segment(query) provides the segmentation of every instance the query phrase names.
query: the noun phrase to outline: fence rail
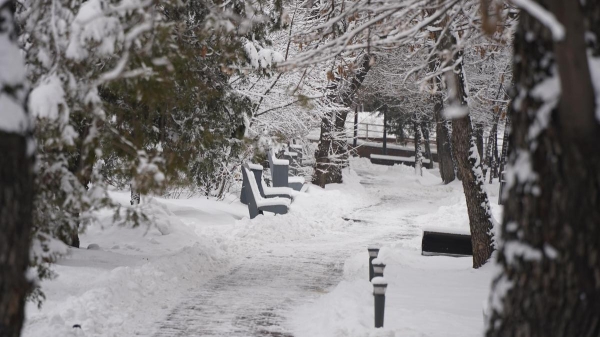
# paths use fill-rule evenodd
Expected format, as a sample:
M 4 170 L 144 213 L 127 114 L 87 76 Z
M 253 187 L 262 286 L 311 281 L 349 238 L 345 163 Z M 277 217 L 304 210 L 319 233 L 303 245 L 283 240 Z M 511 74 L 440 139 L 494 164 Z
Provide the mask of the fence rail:
M 376 140 L 381 139 L 385 143 L 388 139 L 392 140 L 397 144 L 399 139 L 396 134 L 392 134 L 383 130 L 384 126 L 383 124 L 367 123 L 358 123 L 356 130 L 356 136 L 354 135 L 355 129 L 354 130 L 355 124 L 351 121 L 346 121 L 346 133 L 350 138 L 354 138 L 366 140 Z M 402 143 L 414 143 L 414 138 L 409 137 L 405 137 L 402 139 Z M 436 137 L 430 137 L 429 140 L 430 144 L 436 144 Z
M 383 138 L 384 133 L 383 129 L 384 125 L 382 124 L 368 123 L 359 122 L 357 130 L 357 139 L 372 139 Z M 350 136 L 350 138 L 354 138 L 354 122 L 350 121 L 345 121 L 346 129 L 346 134 Z M 394 133 L 385 132 L 386 139 L 392 139 L 396 140 L 399 138 Z M 503 133 L 498 132 L 497 138 L 499 146 L 503 141 Z M 414 142 L 414 138 L 408 137 L 403 137 L 404 142 Z M 428 137 L 431 144 L 436 144 L 436 137 Z M 488 137 L 484 135 L 484 144 L 485 142 L 487 145 Z M 362 125 L 365 128 L 361 128 Z

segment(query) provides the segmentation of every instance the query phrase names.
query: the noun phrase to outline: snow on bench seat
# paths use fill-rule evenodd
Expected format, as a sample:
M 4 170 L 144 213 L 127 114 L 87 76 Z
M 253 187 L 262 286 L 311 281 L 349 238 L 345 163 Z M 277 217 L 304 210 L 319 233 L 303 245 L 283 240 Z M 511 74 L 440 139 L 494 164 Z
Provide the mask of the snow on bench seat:
M 415 162 L 415 157 L 413 156 L 409 157 L 395 156 L 383 155 L 375 154 L 371 154 L 370 157 L 372 159 L 387 160 L 397 162 Z M 423 158 L 422 161 L 424 163 L 430 163 L 430 159 Z
M 305 182 L 305 178 L 301 176 L 292 176 L 288 177 L 288 183 L 295 183 L 304 184 Z
M 261 170 L 261 171 L 263 170 L 263 166 L 258 164 L 250 163 L 248 163 L 248 167 L 252 170 Z
M 289 166 L 289 160 L 285 159 L 280 159 L 273 155 L 271 159 L 271 161 L 273 165 L 284 166 Z
M 410 151 L 414 152 L 414 146 L 405 146 L 397 144 L 389 143 L 386 144 L 387 149 Z M 361 140 L 357 140 L 357 146 L 365 146 L 370 147 L 381 148 L 383 147 L 383 143 L 376 142 L 372 142 Z M 433 148 L 431 150 L 432 155 L 433 154 L 437 154 L 437 149 Z M 351 143 L 353 139 L 349 137 L 349 142 Z
M 270 187 L 262 180 L 261 182 L 263 191 L 266 196 L 277 195 L 288 195 L 293 198 L 298 195 L 298 192 L 294 191 L 292 188 L 288 187 Z
M 279 206 L 281 205 L 289 207 L 291 204 L 291 200 L 287 198 L 282 198 L 278 197 L 272 198 L 263 198 L 260 193 L 258 186 L 255 179 L 248 178 L 248 181 L 257 206 L 258 208 L 270 206 Z M 248 177 L 253 177 L 252 172 L 248 169 L 244 167 L 244 171 L 245 170 Z

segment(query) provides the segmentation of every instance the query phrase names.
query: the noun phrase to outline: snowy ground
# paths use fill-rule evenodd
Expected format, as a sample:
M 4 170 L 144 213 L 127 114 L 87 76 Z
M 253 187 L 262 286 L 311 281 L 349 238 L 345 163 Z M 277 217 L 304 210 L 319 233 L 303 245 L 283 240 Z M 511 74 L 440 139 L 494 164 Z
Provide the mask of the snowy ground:
M 483 327 L 482 304 L 487 297 L 492 271 L 489 266 L 473 271 L 470 258 L 424 257 L 420 256 L 420 240 L 423 227 L 432 226 L 468 230 L 466 207 L 460 183 L 443 186 L 434 171 L 415 177 L 413 168 L 375 166 L 365 159 L 355 159 L 345 174 L 345 184 L 328 186 L 325 190 L 311 185 L 309 192 L 295 199 L 289 214 L 282 216 L 261 216 L 249 221 L 245 206 L 234 200 L 222 202 L 203 199 L 168 200 L 155 198 L 144 205 L 157 221 L 156 227 L 131 229 L 111 226 L 110 214 L 103 214 L 102 227 L 90 227 L 82 237 L 82 247 L 95 242 L 101 250 L 70 249 L 70 254 L 55 267 L 59 277 L 42 285 L 48 298 L 41 310 L 28 306 L 25 336 L 299 336 L 480 336 Z M 389 284 L 386 302 L 385 329 L 377 331 L 373 328 L 373 301 L 368 276 L 366 246 L 375 243 L 383 245 L 380 255 L 387 263 L 385 276 Z M 489 187 L 492 204 L 497 202 L 497 183 Z M 126 193 L 118 193 L 113 196 L 124 204 L 129 202 Z M 493 208 L 497 217 L 500 210 L 497 206 Z M 82 329 L 72 329 L 75 324 L 81 325 Z

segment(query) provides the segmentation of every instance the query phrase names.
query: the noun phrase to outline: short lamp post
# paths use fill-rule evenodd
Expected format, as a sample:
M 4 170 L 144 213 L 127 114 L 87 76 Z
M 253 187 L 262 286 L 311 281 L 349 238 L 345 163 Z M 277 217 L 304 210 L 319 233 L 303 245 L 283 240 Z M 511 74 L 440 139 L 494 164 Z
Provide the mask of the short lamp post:
M 386 266 L 382 259 L 380 258 L 374 258 L 371 263 L 374 272 L 373 276 L 376 277 L 383 277 L 384 271 L 384 270 Z
M 503 191 L 505 187 L 506 183 L 506 174 L 505 176 L 506 171 L 502 171 L 500 174 L 500 180 L 499 178 L 500 184 L 498 202 L 499 205 L 504 205 L 503 194 L 504 193 Z
M 372 262 L 375 258 L 377 258 L 379 251 L 380 248 L 377 246 L 370 246 L 368 247 L 369 259 L 369 281 L 371 281 L 373 279 L 374 275 L 374 271 L 373 267 Z
M 373 286 L 374 304 L 374 309 L 375 313 L 374 318 L 375 328 L 382 328 L 384 324 L 385 300 L 385 294 L 387 287 L 387 281 L 382 277 L 374 277 L 371 282 Z

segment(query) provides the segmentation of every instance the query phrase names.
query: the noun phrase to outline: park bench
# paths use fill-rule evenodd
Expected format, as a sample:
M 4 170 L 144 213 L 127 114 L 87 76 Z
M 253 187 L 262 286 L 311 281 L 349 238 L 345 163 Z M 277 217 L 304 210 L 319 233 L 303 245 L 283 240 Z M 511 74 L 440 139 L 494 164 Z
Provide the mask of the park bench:
M 265 211 L 277 214 L 286 214 L 292 201 L 288 198 L 277 197 L 269 198 L 265 198 L 261 195 L 259 187 L 255 178 L 248 164 L 243 164 L 242 169 L 242 173 L 246 182 L 247 182 L 249 188 L 243 189 L 245 193 L 250 217 L 252 219 Z
M 269 187 L 265 182 L 263 178 L 263 167 L 260 165 L 251 163 L 247 163 L 248 166 L 252 173 L 251 177 L 243 176 L 243 182 L 242 189 L 240 197 L 240 202 L 247 205 L 248 203 L 245 190 L 249 188 L 249 184 L 246 179 L 249 178 L 254 177 L 259 189 L 260 195 L 264 198 L 282 197 L 292 199 L 299 193 L 295 191 L 291 188 L 287 187 Z
M 305 179 L 302 177 L 294 176 L 290 177 L 288 176 L 289 168 L 289 160 L 285 159 L 278 159 L 275 155 L 273 149 L 269 153 L 268 158 L 271 172 L 272 184 L 273 187 L 290 187 L 296 191 L 300 191 L 305 183 Z
M 289 168 L 291 172 L 294 176 L 298 174 L 298 168 L 300 167 L 299 156 L 297 152 L 289 151 L 283 151 L 283 159 L 288 160 L 289 164 Z
M 443 229 L 428 228 L 423 230 L 422 247 L 422 255 L 429 256 L 433 256 L 440 255 L 460 257 L 465 256 L 472 256 L 472 250 L 471 235 L 469 234 Z
M 302 145 L 298 144 L 289 144 L 287 153 L 291 153 L 294 158 L 293 158 L 298 166 L 302 166 L 303 164 L 303 149 Z M 295 152 L 295 156 L 293 155 Z

